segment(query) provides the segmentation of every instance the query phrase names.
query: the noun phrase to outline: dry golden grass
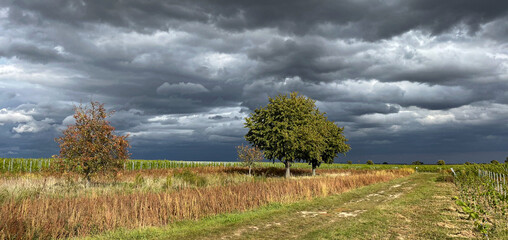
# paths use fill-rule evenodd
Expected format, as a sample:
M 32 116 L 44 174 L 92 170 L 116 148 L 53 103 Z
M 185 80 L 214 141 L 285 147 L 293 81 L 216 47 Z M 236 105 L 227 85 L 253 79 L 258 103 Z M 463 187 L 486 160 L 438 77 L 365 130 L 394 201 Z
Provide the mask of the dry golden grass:
M 88 235 L 114 229 L 119 227 L 128 228 L 134 228 L 144 226 L 158 226 L 184 219 L 196 219 L 221 213 L 251 209 L 268 203 L 277 202 L 284 203 L 344 192 L 351 189 L 408 175 L 413 171 L 409 169 L 370 171 L 353 172 L 347 176 L 283 179 L 265 181 L 246 182 L 241 184 L 198 188 L 186 188 L 178 191 L 166 192 L 138 192 L 127 194 L 121 193 L 100 195 L 96 194 L 79 197 L 56 198 L 42 197 L 19 200 L 10 199 L 3 202 L 0 207 L 0 238 L 30 239 L 35 238 L 47 239 Z
M 80 175 L 71 173 L 62 174 L 54 172 L 5 174 L 0 174 L 0 204 L 4 201 L 11 198 L 21 200 L 28 198 L 51 197 L 57 198 L 68 197 L 75 197 L 122 193 L 145 192 L 153 192 L 177 190 L 189 187 L 193 187 L 197 184 L 191 184 L 177 177 L 172 177 L 183 172 L 190 172 L 204 179 L 205 184 L 199 184 L 199 186 L 221 186 L 237 184 L 253 181 L 264 181 L 279 177 L 283 177 L 285 173 L 285 169 L 272 167 L 266 168 L 257 168 L 253 171 L 256 177 L 253 178 L 248 176 L 248 168 L 244 167 L 195 167 L 197 168 L 162 169 L 131 171 L 121 171 L 117 175 L 95 176 L 93 184 L 87 187 L 85 182 Z M 319 169 L 318 174 L 323 175 L 336 176 L 346 174 L 350 174 L 351 170 L 337 169 Z M 295 177 L 311 177 L 311 169 L 294 169 L 292 172 Z M 366 172 L 370 170 L 355 170 L 356 173 Z M 168 177 L 170 178 L 171 186 L 167 185 Z M 141 185 L 135 180 L 142 180 Z

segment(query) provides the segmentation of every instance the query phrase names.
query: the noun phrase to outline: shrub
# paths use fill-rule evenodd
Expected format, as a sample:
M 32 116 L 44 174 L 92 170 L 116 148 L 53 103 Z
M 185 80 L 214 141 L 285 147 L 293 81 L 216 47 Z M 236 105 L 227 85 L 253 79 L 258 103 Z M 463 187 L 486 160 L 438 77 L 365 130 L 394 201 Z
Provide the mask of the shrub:
M 264 157 L 263 153 L 259 148 L 255 147 L 244 146 L 243 144 L 241 145 L 236 147 L 237 149 L 238 159 L 244 163 L 244 165 L 248 166 L 249 168 L 249 176 L 251 176 L 251 172 L 253 166 L 254 167 L 256 163 L 262 161 Z
M 128 148 L 130 147 L 128 141 L 126 140 L 127 136 L 115 136 L 114 129 L 106 119 L 112 112 L 106 112 L 104 105 L 97 102 L 91 102 L 90 106 L 83 106 L 75 107 L 75 115 L 74 113 L 75 124 L 69 125 L 67 129 L 63 131 L 63 135 L 55 140 L 60 146 L 60 152 L 58 156 L 55 156 L 60 166 L 60 170 L 64 172 L 68 171 L 82 174 L 87 181 L 87 186 L 90 182 L 91 176 L 99 172 L 114 172 L 122 169 L 125 162 L 129 157 Z
M 448 174 L 444 175 L 445 174 L 438 176 L 436 179 L 437 182 L 449 182 L 453 183 L 454 181 L 454 176 Z
M 162 188 L 165 189 L 170 189 L 172 186 L 172 176 L 170 175 L 169 174 L 166 178 L 164 183 L 163 184 Z
M 366 164 L 371 165 L 375 164 L 374 163 L 372 160 L 368 160 L 366 163 Z
M 412 162 L 412 165 L 423 165 L 423 162 L 419 161 L 416 161 Z
M 443 160 L 438 160 L 437 163 L 437 165 L 445 165 L 445 161 Z
M 138 173 L 135 178 L 133 184 L 132 182 L 131 187 L 140 187 L 144 184 L 145 180 L 143 176 L 142 175 Z
M 347 161 L 347 164 L 352 164 L 352 161 Z
M 174 173 L 174 177 L 177 178 L 178 178 L 189 184 L 194 185 L 199 187 L 204 186 L 207 184 L 207 181 L 205 177 L 199 176 L 192 172 L 188 170 L 184 170 L 186 171 Z
M 492 159 L 491 164 L 498 164 L 500 163 L 496 160 L 493 160 Z

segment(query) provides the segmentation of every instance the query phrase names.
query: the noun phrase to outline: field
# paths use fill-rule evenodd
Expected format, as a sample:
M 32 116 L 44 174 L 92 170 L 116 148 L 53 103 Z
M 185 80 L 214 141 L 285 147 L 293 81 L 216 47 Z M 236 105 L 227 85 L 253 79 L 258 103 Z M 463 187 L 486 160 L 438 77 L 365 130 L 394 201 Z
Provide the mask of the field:
M 239 162 L 224 162 L 216 161 L 212 162 L 196 161 L 183 161 L 161 160 L 128 160 L 123 169 L 127 171 L 138 170 L 165 169 L 180 168 L 207 167 L 239 167 L 243 164 Z M 31 159 L 23 158 L 0 158 L 0 173 L 25 173 L 46 172 L 54 170 L 51 166 L 52 159 L 46 158 Z M 367 165 L 369 164 L 323 164 L 319 169 L 369 169 L 373 170 L 378 169 L 388 169 L 411 168 L 421 172 L 432 172 L 449 169 L 451 168 L 458 169 L 463 167 L 463 165 L 448 165 L 444 166 L 436 165 L 407 165 L 385 164 Z M 269 167 L 282 168 L 285 166 L 280 162 L 262 162 L 257 164 L 260 167 Z M 293 163 L 293 168 L 304 169 L 310 169 L 311 167 L 308 163 Z
M 336 164 L 324 165 L 317 170 L 317 176 L 312 178 L 309 164 L 294 164 L 291 169 L 293 176 L 289 179 L 282 178 L 285 172 L 282 164 L 264 163 L 255 168 L 253 177 L 247 175 L 248 169 L 238 163 L 216 162 L 192 162 L 131 160 L 126 163 L 124 170 L 115 175 L 96 176 L 91 186 L 87 186 L 80 176 L 73 174 L 63 174 L 52 171 L 50 159 L 0 159 L 0 239 L 45 239 L 79 237 L 109 239 L 141 238 L 156 239 L 208 239 L 212 238 L 233 239 L 287 238 L 298 239 L 404 239 L 453 238 L 504 237 L 508 235 L 506 231 L 506 184 L 487 177 L 477 176 L 478 170 L 500 173 L 496 179 L 506 173 L 506 165 L 445 165 L 384 165 Z M 487 199 L 480 193 L 490 188 Z M 457 175 L 452 175 L 451 166 Z M 486 227 L 477 227 L 483 222 Z

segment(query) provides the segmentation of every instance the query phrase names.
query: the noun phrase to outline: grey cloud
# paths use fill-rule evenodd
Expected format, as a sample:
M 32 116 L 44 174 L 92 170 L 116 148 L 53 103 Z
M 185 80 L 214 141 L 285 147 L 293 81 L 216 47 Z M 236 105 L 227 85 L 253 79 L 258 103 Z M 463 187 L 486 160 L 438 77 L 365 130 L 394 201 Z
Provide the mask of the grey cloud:
M 391 104 L 379 103 L 369 103 L 347 102 L 318 102 L 317 105 L 321 111 L 326 112 L 326 116 L 331 119 L 337 122 L 351 122 L 355 120 L 355 116 L 360 116 L 362 115 L 375 113 L 384 114 L 396 113 L 400 110 L 400 106 Z
M 328 57 L 332 56 L 333 53 L 337 53 L 335 49 L 327 49 L 326 44 L 316 39 L 312 39 L 308 41 L 303 40 L 299 42 L 293 40 L 273 39 L 264 45 L 252 49 L 247 53 L 250 58 L 262 63 L 259 71 L 264 75 L 260 77 L 272 76 L 287 77 L 297 76 L 314 81 L 326 80 L 322 75 L 327 73 L 339 71 L 345 67 L 341 59 L 332 58 L 326 59 Z
M 467 1 L 456 0 L 443 2 L 421 0 L 405 1 L 386 1 L 373 4 L 368 1 L 328 1 L 317 3 L 302 1 L 278 1 L 277 3 L 264 1 L 248 2 L 231 1 L 227 0 L 214 2 L 204 1 L 183 2 L 179 1 L 152 1 L 148 2 L 128 1 L 101 1 L 69 2 L 56 0 L 43 2 L 23 1 L 10 1 L 10 11 L 11 19 L 26 23 L 26 15 L 37 21 L 48 20 L 62 22 L 83 27 L 86 23 L 100 24 L 104 23 L 117 27 L 134 29 L 141 32 L 149 30 L 163 30 L 176 25 L 174 21 L 189 21 L 213 24 L 217 27 L 233 31 L 242 31 L 263 28 L 275 28 L 282 32 L 300 35 L 313 33 L 371 40 L 387 38 L 415 29 L 428 29 L 434 34 L 439 34 L 459 24 L 467 25 L 471 32 L 475 32 L 481 24 L 494 20 L 506 14 L 508 7 L 507 3 L 493 0 L 478 2 L 473 0 Z M 319 32 L 320 27 L 328 24 L 336 27 Z
M 429 85 L 405 81 L 392 83 L 390 82 L 386 83 L 375 80 L 365 81 L 350 80 L 344 81 L 338 81 L 327 83 L 307 83 L 298 77 L 287 78 L 283 81 L 259 81 L 245 87 L 244 92 L 249 100 L 243 103 L 252 109 L 256 108 L 260 105 L 266 104 L 267 99 L 265 93 L 269 96 L 273 96 L 277 93 L 286 93 L 297 91 L 321 102 L 324 104 L 330 103 L 337 104 L 339 109 L 346 107 L 345 103 L 374 106 L 387 106 L 387 104 L 403 106 L 416 106 L 429 109 L 448 109 L 462 106 L 484 99 L 474 94 L 474 90 L 456 86 Z M 350 113 L 368 113 L 363 110 L 353 111 L 349 110 Z M 363 107 L 359 109 L 367 109 Z
M 16 57 L 30 61 L 40 63 L 46 63 L 56 61 L 61 61 L 65 59 L 59 54 L 57 50 L 53 48 L 49 48 L 39 47 L 33 45 L 20 43 L 15 43 L 7 46 L 2 46 L 3 49 L 0 49 L 0 56 L 7 57 Z
M 0 115 L 0 151 L 17 153 L 9 156 L 49 156 L 58 150 L 52 139 L 72 121 L 73 105 L 93 100 L 106 103 L 106 108 L 117 111 L 110 120 L 120 134 L 131 133 L 134 157 L 145 158 L 234 158 L 234 145 L 243 142 L 243 118 L 255 108 L 265 105 L 269 96 L 297 91 L 316 100 L 321 110 L 326 111 L 329 119 L 346 128 L 346 134 L 354 148 L 347 158 L 360 160 L 367 156 L 392 157 L 417 152 L 419 156 L 431 150 L 452 156 L 445 146 L 457 152 L 462 148 L 498 155 L 504 147 L 494 141 L 506 141 L 505 107 L 508 103 L 506 31 L 507 3 L 500 1 L 406 1 L 392 0 L 374 4 L 368 1 L 285 2 L 198 1 L 186 2 L 158 1 L 143 2 L 135 1 L 47 1 L 42 2 L 30 1 L 5 1 L 0 4 L 0 27 L 4 33 L 0 38 L 0 109 L 10 112 L 8 117 Z M 14 120 L 13 113 L 21 114 L 27 118 Z
M 12 132 L 21 133 L 35 133 L 47 130 L 52 128 L 52 124 L 55 123 L 53 119 L 46 118 L 40 121 L 31 121 L 27 123 L 20 124 L 12 129 L 14 131 Z
M 112 116 L 108 119 L 111 123 L 115 127 L 117 131 L 124 131 L 130 129 L 143 123 L 147 121 L 147 116 L 145 116 L 143 111 L 135 109 L 131 109 L 127 111 L 123 110 L 113 112 Z
M 216 115 L 214 116 L 209 117 L 209 119 L 216 120 L 221 120 L 225 118 L 228 118 L 220 115 Z
M 446 3 L 433 1 L 417 0 L 413 1 L 386 1 L 374 4 L 368 1 L 328 1 L 317 4 L 301 1 L 281 2 L 268 4 L 262 1 L 258 1 L 254 3 L 249 3 L 234 1 L 222 1 L 221 4 L 229 7 L 221 8 L 221 13 L 217 18 L 217 24 L 223 28 L 239 30 L 266 27 L 274 27 L 283 32 L 288 32 L 299 35 L 304 35 L 323 25 L 331 24 L 337 26 L 321 34 L 327 35 L 374 40 L 382 38 L 386 38 L 406 32 L 412 29 L 427 29 L 436 34 L 442 33 L 458 24 L 464 24 L 469 26 L 471 32 L 477 30 L 479 25 L 501 16 L 507 12 L 508 7 L 506 3 L 498 1 L 477 2 L 473 1 L 447 1 Z
M 83 1 L 71 2 L 56 0 L 54 1 L 37 2 L 29 1 L 12 1 L 11 4 L 10 14 L 12 18 L 21 22 L 25 22 L 24 17 L 28 15 L 38 21 L 45 19 L 61 22 L 62 21 L 80 27 L 87 23 L 94 23 L 98 24 L 105 23 L 118 27 L 129 28 L 134 28 L 141 32 L 144 28 L 159 29 L 163 29 L 168 27 L 168 23 L 167 19 L 206 21 L 208 16 L 196 5 L 193 6 L 183 2 L 172 2 L 158 1 L 148 2 L 126 1 L 109 1 L 105 3 L 101 1 Z
M 160 86 L 156 89 L 157 94 L 164 95 L 182 95 L 197 94 L 204 93 L 208 92 L 208 88 L 207 90 L 203 85 L 199 84 L 191 83 L 186 83 L 182 82 L 175 84 L 169 84 L 167 81 Z
M 505 41 L 508 36 L 508 17 L 505 16 L 504 18 L 497 19 L 494 21 L 487 23 L 484 25 L 482 27 L 480 34 L 491 39 L 501 42 Z
M 28 114 L 24 112 L 17 111 L 13 111 L 8 109 L 2 108 L 4 109 L 0 109 L 0 124 L 9 123 L 28 122 L 33 120 L 33 117 Z
M 17 95 L 17 94 L 13 92 L 10 92 L 6 94 L 6 97 L 9 99 L 15 98 Z

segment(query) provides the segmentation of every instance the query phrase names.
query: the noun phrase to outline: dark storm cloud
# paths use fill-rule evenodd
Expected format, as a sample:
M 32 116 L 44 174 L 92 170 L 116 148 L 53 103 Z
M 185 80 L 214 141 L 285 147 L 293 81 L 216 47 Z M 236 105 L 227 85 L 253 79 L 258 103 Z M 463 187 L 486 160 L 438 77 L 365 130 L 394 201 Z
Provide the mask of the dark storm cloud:
M 508 7 L 508 3 L 494 0 L 478 2 L 473 0 L 467 1 L 454 0 L 445 2 L 437 1 L 415 0 L 417 1 L 384 1 L 380 2 L 364 1 L 328 1 L 316 3 L 305 1 L 278 1 L 273 8 L 267 9 L 265 1 L 259 1 L 246 3 L 237 1 L 222 1 L 221 5 L 226 5 L 228 11 L 222 11 L 219 25 L 226 28 L 239 29 L 247 29 L 261 27 L 274 27 L 281 30 L 297 34 L 305 34 L 313 31 L 321 25 L 338 25 L 337 31 L 344 37 L 360 38 L 371 40 L 386 38 L 419 28 L 430 30 L 434 34 L 439 34 L 460 23 L 469 26 L 472 32 L 478 29 L 479 25 L 506 14 Z
M 325 112 L 328 118 L 338 122 L 351 122 L 355 120 L 355 116 L 360 116 L 366 114 L 378 113 L 383 114 L 396 113 L 400 110 L 400 106 L 396 105 L 392 105 L 384 103 L 370 103 L 348 102 L 318 102 L 317 104 L 320 110 L 321 111 Z
M 302 78 L 314 81 L 322 81 L 327 80 L 326 73 L 339 72 L 346 67 L 342 59 L 326 58 L 340 53 L 328 45 L 319 39 L 305 39 L 299 42 L 293 40 L 273 39 L 264 45 L 250 49 L 247 54 L 249 58 L 260 62 L 259 71 L 262 75 L 260 77 L 274 76 L 285 77 L 299 76 Z
M 32 62 L 45 63 L 55 61 L 59 61 L 63 60 L 58 54 L 57 49 L 40 48 L 34 45 L 25 44 L 19 43 L 15 43 L 7 46 L 2 46 L 3 50 L 0 48 L 0 56 L 5 57 L 11 57 L 15 56 L 21 59 L 27 60 Z
M 500 142 L 506 141 L 508 125 L 504 122 L 508 115 L 508 52 L 505 42 L 508 1 L 447 1 L 443 2 L 419 0 L 359 1 L 275 1 L 49 1 L 5 1 L 0 4 L 0 92 L 0 152 L 9 156 L 49 156 L 57 151 L 52 139 L 72 121 L 73 106 L 92 101 L 105 102 L 107 108 L 116 112 L 110 120 L 120 134 L 130 134 L 134 157 L 140 158 L 223 159 L 234 159 L 234 145 L 242 143 L 245 132 L 243 120 L 254 109 L 267 103 L 267 98 L 282 93 L 297 91 L 316 100 L 320 110 L 325 111 L 329 119 L 346 128 L 345 132 L 354 149 L 347 157 L 358 161 L 373 156 L 381 159 L 416 154 L 424 161 L 431 161 L 435 155 L 423 155 L 430 151 L 451 156 L 465 149 L 488 153 L 489 157 L 503 152 Z M 205 150 L 211 153 L 197 154 Z
M 57 0 L 55 1 L 11 1 L 10 18 L 22 23 L 26 22 L 27 17 L 38 21 L 49 20 L 59 22 L 64 22 L 73 25 L 83 27 L 84 24 L 91 23 L 99 24 L 104 23 L 119 27 L 128 28 L 132 28 L 138 31 L 142 31 L 146 29 L 164 29 L 168 27 L 167 22 L 171 19 L 198 21 L 205 21 L 208 19 L 205 12 L 198 6 L 179 1 L 172 2 L 160 1 L 110 1 L 106 2 L 98 0 L 96 1 L 70 1 Z
M 473 34 L 484 23 L 489 22 L 507 13 L 508 3 L 495 0 L 481 1 L 469 0 L 465 1 L 457 0 L 443 2 L 435 0 L 429 1 L 425 0 L 399 1 L 394 0 L 378 2 L 366 1 L 322 1 L 318 3 L 306 1 L 233 1 L 229 0 L 219 1 L 106 1 L 57 1 L 11 1 L 10 18 L 19 22 L 26 22 L 28 17 L 37 21 L 48 20 L 67 23 L 78 26 L 89 23 L 98 24 L 106 23 L 116 27 L 132 29 L 142 32 L 148 30 L 165 30 L 176 25 L 172 20 L 210 23 L 220 28 L 237 31 L 242 31 L 263 28 L 275 28 L 283 32 L 301 35 L 318 32 L 322 35 L 330 35 L 334 37 L 359 38 L 370 40 L 382 39 L 401 34 L 413 29 L 426 29 L 437 35 L 448 30 L 458 24 L 465 24 Z

